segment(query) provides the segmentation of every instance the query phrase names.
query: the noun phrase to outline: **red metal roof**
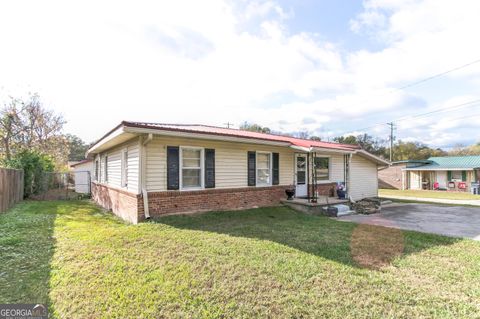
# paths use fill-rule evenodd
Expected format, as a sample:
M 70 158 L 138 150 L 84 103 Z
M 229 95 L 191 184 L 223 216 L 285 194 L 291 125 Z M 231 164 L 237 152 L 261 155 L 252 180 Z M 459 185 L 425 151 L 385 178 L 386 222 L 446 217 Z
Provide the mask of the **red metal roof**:
M 358 145 L 344 144 L 297 138 L 289 136 L 269 134 L 235 129 L 203 125 L 193 124 L 189 125 L 185 124 L 170 124 L 154 123 L 132 122 L 123 121 L 122 124 L 128 127 L 132 127 L 153 129 L 173 131 L 218 135 L 227 136 L 246 138 L 265 140 L 279 142 L 285 142 L 295 146 L 306 147 L 314 147 L 330 149 L 345 150 L 357 150 L 362 148 Z

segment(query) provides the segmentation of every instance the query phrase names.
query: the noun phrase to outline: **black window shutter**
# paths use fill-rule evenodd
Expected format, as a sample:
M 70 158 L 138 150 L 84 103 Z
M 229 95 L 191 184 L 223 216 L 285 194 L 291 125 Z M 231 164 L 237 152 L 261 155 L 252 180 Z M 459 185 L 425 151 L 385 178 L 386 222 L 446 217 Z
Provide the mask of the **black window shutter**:
M 179 190 L 179 147 L 167 146 L 167 190 Z
M 248 154 L 248 186 L 255 186 L 256 184 L 256 153 L 253 151 L 249 151 Z
M 279 153 L 272 153 L 272 185 L 279 185 Z
M 215 188 L 215 149 L 205 149 L 205 188 Z

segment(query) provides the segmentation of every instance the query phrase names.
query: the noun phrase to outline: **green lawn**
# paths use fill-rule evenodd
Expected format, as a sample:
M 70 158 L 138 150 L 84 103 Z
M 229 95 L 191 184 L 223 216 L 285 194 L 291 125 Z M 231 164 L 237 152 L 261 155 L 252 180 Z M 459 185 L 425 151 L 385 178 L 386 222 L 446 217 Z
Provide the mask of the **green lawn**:
M 420 190 L 401 190 L 383 189 L 379 189 L 379 196 L 386 196 L 384 197 L 393 196 L 404 196 L 408 197 L 429 198 L 443 199 L 462 200 L 480 200 L 480 195 L 474 195 L 468 192 L 456 192 L 442 191 Z
M 270 318 L 410 318 L 414 317 L 473 318 L 480 315 L 480 242 L 445 237 L 371 226 L 363 226 L 297 213 L 287 208 L 270 208 L 186 216 L 173 216 L 138 225 L 128 225 L 90 203 L 82 201 L 24 202 L 8 212 L 0 215 L 0 303 L 47 303 L 56 318 L 250 318 L 255 317 Z

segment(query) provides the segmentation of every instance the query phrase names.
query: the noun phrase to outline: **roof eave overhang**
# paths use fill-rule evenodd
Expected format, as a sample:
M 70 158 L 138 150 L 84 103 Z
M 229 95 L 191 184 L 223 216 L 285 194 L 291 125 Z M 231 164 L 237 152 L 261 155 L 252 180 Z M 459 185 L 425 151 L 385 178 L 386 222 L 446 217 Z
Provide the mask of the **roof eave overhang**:
M 126 131 L 126 127 L 121 124 L 107 134 L 94 144 L 91 148 L 87 150 L 86 155 L 87 158 L 91 158 L 92 155 L 97 154 L 105 150 L 127 141 L 136 136 L 137 135 Z
M 355 153 L 356 150 L 351 150 L 337 149 L 331 148 L 315 147 L 311 147 L 310 150 L 310 152 L 325 152 L 334 153 L 347 154 L 351 154 Z
M 234 136 L 230 136 L 217 134 L 209 134 L 193 132 L 186 132 L 175 130 L 156 129 L 152 128 L 145 128 L 131 127 L 125 126 L 125 132 L 133 134 L 148 134 L 150 133 L 161 136 L 178 137 L 209 140 L 224 141 L 243 143 L 256 144 L 279 146 L 289 146 L 292 144 L 288 142 L 272 141 L 260 139 L 238 137 Z
M 390 161 L 386 160 L 383 159 L 368 152 L 364 150 L 360 149 L 361 150 L 356 150 L 355 153 L 376 163 L 379 165 L 385 166 L 389 166 L 391 165 Z

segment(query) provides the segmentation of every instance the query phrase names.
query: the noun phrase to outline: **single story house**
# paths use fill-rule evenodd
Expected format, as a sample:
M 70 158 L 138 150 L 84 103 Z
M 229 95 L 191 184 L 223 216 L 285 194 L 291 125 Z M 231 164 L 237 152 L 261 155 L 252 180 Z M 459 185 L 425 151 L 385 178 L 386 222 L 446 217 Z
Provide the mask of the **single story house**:
M 90 194 L 92 175 L 93 177 L 94 170 L 93 159 L 86 159 L 81 161 L 76 162 L 70 165 L 70 167 L 73 171 L 74 180 L 75 188 L 75 192 L 81 194 Z
M 336 183 L 344 183 L 350 199 L 355 200 L 377 196 L 378 190 L 377 170 L 379 166 L 387 166 L 388 162 L 369 153 L 357 146 L 295 138 L 292 137 L 201 125 L 179 125 L 131 122 L 123 121 L 94 144 L 87 152 L 87 157 L 95 160 L 92 187 L 92 198 L 99 204 L 126 220 L 135 223 L 147 218 L 164 214 L 218 210 L 227 210 L 278 205 L 285 196 L 286 188 L 295 188 L 297 197 L 312 197 L 320 195 L 333 195 Z
M 427 160 L 414 160 L 399 162 L 406 166 L 402 170 L 402 189 L 410 189 L 417 190 L 422 189 L 431 190 L 435 189 L 457 191 L 471 191 L 472 183 L 477 183 L 480 177 L 479 171 L 480 169 L 480 156 L 448 156 L 446 157 L 432 157 Z
M 404 184 L 403 174 L 405 174 L 404 169 L 408 167 L 414 167 L 420 165 L 428 164 L 429 162 L 426 160 L 406 160 L 402 161 L 396 161 L 391 163 L 390 166 L 384 166 L 379 168 L 378 173 L 378 178 L 379 188 L 384 189 L 396 189 L 400 190 L 405 189 L 406 182 Z

